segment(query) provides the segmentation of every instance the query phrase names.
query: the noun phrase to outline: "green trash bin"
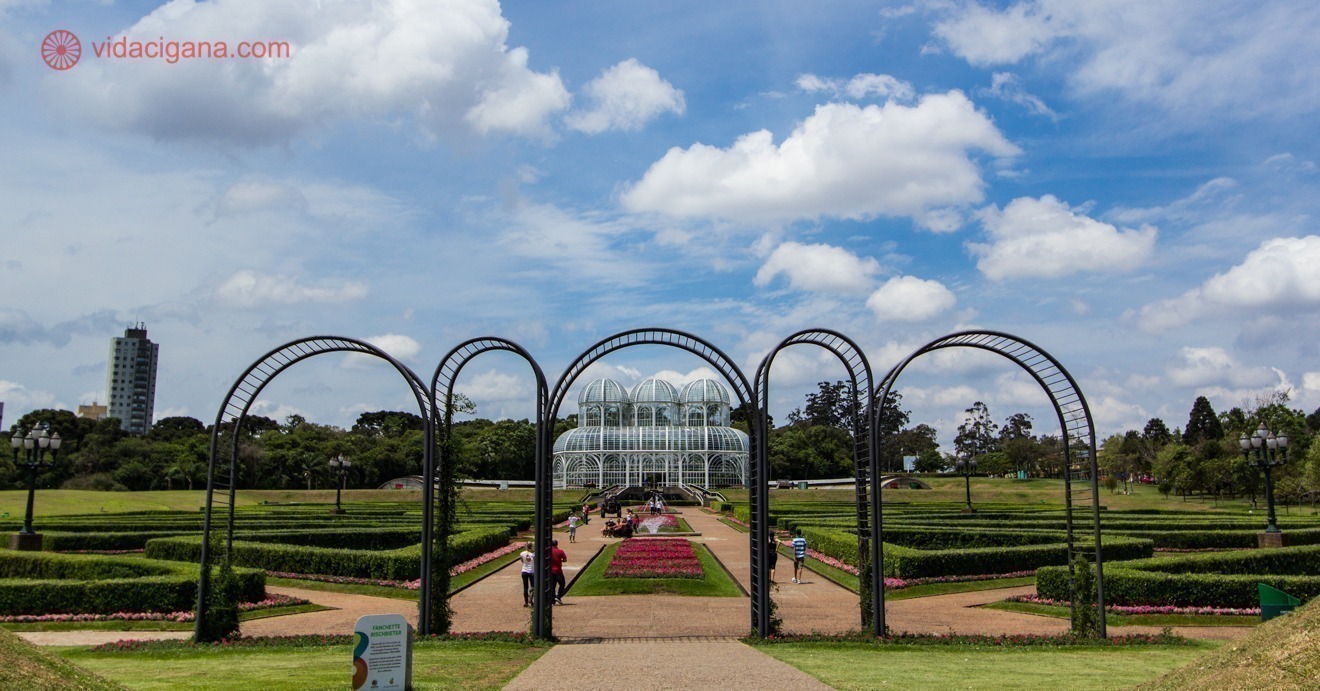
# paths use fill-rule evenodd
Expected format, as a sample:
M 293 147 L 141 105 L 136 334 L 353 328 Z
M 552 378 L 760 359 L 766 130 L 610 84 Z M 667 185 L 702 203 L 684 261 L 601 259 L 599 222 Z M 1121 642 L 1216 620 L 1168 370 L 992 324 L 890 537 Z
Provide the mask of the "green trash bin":
M 797 489 L 801 490 L 805 490 L 809 488 L 808 482 L 802 481 L 797 483 Z
M 1266 584 L 1260 583 L 1258 589 L 1262 622 L 1289 612 L 1301 604 L 1299 599 Z

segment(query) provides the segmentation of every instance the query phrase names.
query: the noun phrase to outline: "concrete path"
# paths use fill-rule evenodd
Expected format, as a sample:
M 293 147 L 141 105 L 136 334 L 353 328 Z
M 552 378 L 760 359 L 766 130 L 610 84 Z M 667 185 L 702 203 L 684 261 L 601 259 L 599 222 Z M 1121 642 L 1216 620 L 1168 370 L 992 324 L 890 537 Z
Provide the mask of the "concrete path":
M 711 638 L 612 640 L 587 643 L 564 643 L 554 647 L 506 685 L 507 690 L 572 689 L 576 691 L 646 691 L 664 689 L 735 689 L 788 688 L 812 691 L 831 688 L 810 676 L 735 640 Z

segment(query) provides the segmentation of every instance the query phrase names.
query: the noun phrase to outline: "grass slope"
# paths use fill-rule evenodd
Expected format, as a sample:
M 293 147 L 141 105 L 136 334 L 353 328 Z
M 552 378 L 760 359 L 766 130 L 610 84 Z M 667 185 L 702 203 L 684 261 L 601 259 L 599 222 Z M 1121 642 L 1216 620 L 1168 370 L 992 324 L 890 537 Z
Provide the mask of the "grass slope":
M 45 691 L 74 691 L 112 689 L 122 689 L 123 687 L 77 666 L 50 652 L 31 645 L 14 634 L 6 631 L 0 631 L 0 689 L 41 689 Z
M 1313 601 L 1289 614 L 1264 623 L 1245 637 L 1229 643 L 1206 657 L 1138 687 L 1143 690 L 1220 689 L 1320 689 L 1320 599 Z

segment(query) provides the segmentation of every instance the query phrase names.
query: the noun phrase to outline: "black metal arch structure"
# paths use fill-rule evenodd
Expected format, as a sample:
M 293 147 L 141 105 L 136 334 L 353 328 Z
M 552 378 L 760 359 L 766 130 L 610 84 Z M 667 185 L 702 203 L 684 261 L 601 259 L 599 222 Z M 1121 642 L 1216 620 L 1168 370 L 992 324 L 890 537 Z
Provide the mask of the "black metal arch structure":
M 1106 634 L 1104 615 L 1103 567 L 1098 492 L 1098 478 L 1094 424 L 1088 405 L 1078 384 L 1058 360 L 1032 343 L 1004 332 L 976 330 L 953 333 L 932 341 L 910 355 L 887 373 L 877 387 L 874 400 L 878 403 L 872 421 L 873 430 L 879 420 L 891 389 L 899 376 L 912 361 L 925 354 L 947 348 L 968 347 L 996 353 L 1010 360 L 1028 372 L 1045 390 L 1056 412 L 1063 435 L 1066 527 L 1069 569 L 1073 569 L 1073 560 L 1076 549 L 1074 541 L 1074 505 L 1089 496 L 1092 507 L 1092 523 L 1095 555 L 1099 633 L 1103 638 Z M 872 483 L 871 507 L 874 524 L 880 525 L 880 483 Z M 885 634 L 881 604 L 878 598 L 872 623 L 877 636 Z M 874 593 L 883 593 L 883 568 L 872 571 Z M 872 543 L 873 564 L 883 564 L 879 539 Z M 1076 597 L 1073 596 L 1073 622 L 1077 622 Z M 872 465 L 871 476 L 878 477 L 879 467 Z
M 657 328 L 643 328 L 621 332 L 596 343 L 578 356 L 558 380 L 551 394 L 545 420 L 555 420 L 569 389 L 586 368 L 610 353 L 629 347 L 641 345 L 659 345 L 680 348 L 700 357 L 717 370 L 733 387 L 741 405 L 756 407 L 757 401 L 753 389 L 742 372 L 724 352 L 703 339 L 682 331 Z M 752 425 L 749 437 L 749 462 L 750 506 L 753 522 L 751 545 L 752 580 L 751 599 L 751 627 L 762 637 L 769 633 L 769 600 L 765 580 L 766 539 L 764 518 L 767 489 L 766 467 L 757 459 L 765 459 L 761 449 L 765 444 L 763 411 L 755 410 L 752 418 L 763 421 Z M 537 530 L 549 530 L 550 510 L 549 482 L 542 484 L 538 476 Z M 552 441 L 547 437 L 543 446 L 550 449 Z M 554 433 L 551 426 L 546 435 Z M 547 497 L 542 501 L 543 490 Z
M 765 356 L 758 367 L 755 378 L 758 414 L 756 422 L 764 439 L 768 440 L 769 376 L 774 359 L 780 351 L 795 345 L 813 345 L 823 348 L 838 358 L 848 372 L 852 405 L 852 419 L 857 517 L 860 615 L 863 628 L 869 624 L 876 609 L 882 631 L 884 626 L 883 590 L 873 599 L 868 571 L 882 562 L 871 562 L 871 540 L 878 546 L 884 537 L 879 518 L 872 524 L 868 486 L 873 467 L 878 467 L 877 448 L 873 438 L 876 433 L 872 413 L 874 406 L 871 367 L 860 347 L 848 337 L 836 331 L 824 329 L 807 329 L 796 333 L 783 340 Z M 759 489 L 765 500 L 759 502 L 759 513 L 753 517 L 753 540 L 768 544 L 768 491 L 764 481 Z M 768 443 L 759 446 L 758 466 L 768 470 Z M 767 564 L 754 562 L 753 577 L 767 577 Z M 760 590 L 768 594 L 768 583 L 761 583 Z
M 526 349 L 512 341 L 496 337 L 473 338 L 453 348 L 440 362 L 432 378 L 429 399 L 432 415 L 429 426 L 427 457 L 435 460 L 423 469 L 424 487 L 428 489 L 423 510 L 421 597 L 419 608 L 419 633 L 423 635 L 448 633 L 451 619 L 448 604 L 448 540 L 453 526 L 454 498 L 450 493 L 455 485 L 451 452 L 448 443 L 452 426 L 452 399 L 457 378 L 467 364 L 481 354 L 494 351 L 510 352 L 524 359 L 531 366 L 537 385 L 535 460 L 536 500 L 535 551 L 536 557 L 534 611 L 532 635 L 547 638 L 550 634 L 550 608 L 546 592 L 549 558 L 551 499 L 551 465 L 549 460 L 546 427 L 553 433 L 553 417 L 546 418 L 548 390 L 546 378 L 540 365 Z M 437 572 L 433 567 L 435 561 L 443 565 Z
M 431 397 L 424 383 L 411 369 L 376 346 L 361 340 L 335 336 L 313 336 L 292 341 L 270 351 L 250 365 L 229 390 L 217 414 L 211 436 L 207 474 L 207 483 L 194 638 L 200 640 L 203 635 L 209 589 L 210 566 L 215 557 L 211 553 L 214 508 L 217 503 L 226 507 L 225 539 L 222 544 L 222 558 L 227 559 L 232 551 L 235 492 L 238 484 L 237 459 L 241 427 L 251 407 L 260 393 L 273 378 L 293 365 L 314 356 L 334 352 L 358 353 L 386 360 L 402 377 L 411 389 L 423 419 L 432 419 L 429 410 Z M 229 453 L 221 459 L 219 454 L 221 433 L 231 434 Z M 430 439 L 432 431 L 429 425 L 426 430 L 428 455 L 432 446 Z M 430 457 L 424 459 L 424 465 L 430 467 Z

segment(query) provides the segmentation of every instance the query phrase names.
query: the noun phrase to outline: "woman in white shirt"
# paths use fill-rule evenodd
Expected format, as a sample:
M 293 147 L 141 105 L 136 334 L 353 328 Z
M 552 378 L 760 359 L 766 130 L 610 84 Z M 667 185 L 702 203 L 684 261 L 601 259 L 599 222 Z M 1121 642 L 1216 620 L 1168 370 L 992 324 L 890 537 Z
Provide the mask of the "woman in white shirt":
M 524 607 L 530 607 L 532 603 L 531 599 L 531 595 L 534 585 L 534 574 L 535 556 L 533 551 L 533 543 L 527 541 L 524 551 L 520 552 L 522 581 L 523 585 Z

